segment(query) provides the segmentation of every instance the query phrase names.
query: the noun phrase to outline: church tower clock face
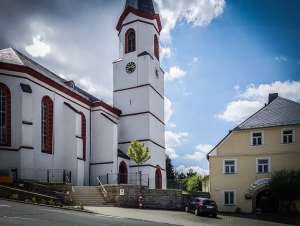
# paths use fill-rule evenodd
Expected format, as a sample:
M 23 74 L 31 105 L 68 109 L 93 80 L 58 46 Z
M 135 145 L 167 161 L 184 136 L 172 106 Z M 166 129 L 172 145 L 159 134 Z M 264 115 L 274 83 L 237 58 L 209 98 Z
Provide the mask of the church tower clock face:
M 126 69 L 126 72 L 130 74 L 134 72 L 136 68 L 136 64 L 133 62 L 129 62 L 126 66 L 125 71 Z

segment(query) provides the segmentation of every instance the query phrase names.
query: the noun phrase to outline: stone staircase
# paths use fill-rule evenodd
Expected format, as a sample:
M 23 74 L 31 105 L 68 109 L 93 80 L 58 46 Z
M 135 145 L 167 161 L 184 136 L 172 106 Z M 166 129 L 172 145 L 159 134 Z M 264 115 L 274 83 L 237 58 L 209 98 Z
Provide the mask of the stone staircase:
M 73 205 L 79 205 L 80 203 L 85 206 L 99 206 L 104 205 L 107 203 L 106 202 L 103 195 L 97 186 L 73 186 L 74 191 L 71 194 L 72 199 L 73 201 Z

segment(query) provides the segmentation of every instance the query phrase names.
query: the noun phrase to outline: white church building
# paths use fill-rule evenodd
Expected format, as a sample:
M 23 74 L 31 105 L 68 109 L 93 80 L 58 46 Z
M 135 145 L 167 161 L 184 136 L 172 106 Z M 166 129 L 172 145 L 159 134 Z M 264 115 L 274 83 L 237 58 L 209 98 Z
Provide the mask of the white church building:
M 87 186 L 98 185 L 97 177 L 101 176 L 107 179 L 106 183 L 134 183 L 138 167 L 126 154 L 131 141 L 136 140 L 143 142 L 149 147 L 151 159 L 139 166 L 143 179 L 142 184 L 147 185 L 151 188 L 166 189 L 164 102 L 164 72 L 160 69 L 159 50 L 159 37 L 162 27 L 159 15 L 155 11 L 152 0 L 125 0 L 124 8 L 116 27 L 119 38 L 119 59 L 113 62 L 113 106 L 107 104 L 76 86 L 76 81 L 67 81 L 11 47 L 0 51 L 0 173 L 6 172 L 18 179 L 46 180 L 51 181 L 70 181 L 75 185 Z

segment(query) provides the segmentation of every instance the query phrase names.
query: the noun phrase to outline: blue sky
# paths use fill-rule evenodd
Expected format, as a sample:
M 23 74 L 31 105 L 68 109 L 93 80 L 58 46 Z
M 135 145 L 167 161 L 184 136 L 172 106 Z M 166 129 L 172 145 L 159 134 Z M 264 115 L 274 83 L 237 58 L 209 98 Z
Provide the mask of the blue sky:
M 155 0 L 155 6 L 161 17 L 163 28 L 160 38 L 162 62 L 161 67 L 165 72 L 165 112 L 166 134 L 166 151 L 172 159 L 175 170 L 185 172 L 191 168 L 200 174 L 208 174 L 208 162 L 204 156 L 229 133 L 227 132 L 261 108 L 267 101 L 268 94 L 278 92 L 280 96 L 300 102 L 300 13 L 300 0 L 294 0 L 176 0 Z M 74 80 L 76 85 L 107 102 L 112 101 L 112 62 L 119 58 L 117 32 L 115 28 L 123 6 L 123 0 L 97 0 L 91 1 L 69 0 L 51 0 L 47 1 L 29 0 L 0 0 L 0 27 L 1 31 L 0 42 L 0 49 L 13 47 L 62 77 Z

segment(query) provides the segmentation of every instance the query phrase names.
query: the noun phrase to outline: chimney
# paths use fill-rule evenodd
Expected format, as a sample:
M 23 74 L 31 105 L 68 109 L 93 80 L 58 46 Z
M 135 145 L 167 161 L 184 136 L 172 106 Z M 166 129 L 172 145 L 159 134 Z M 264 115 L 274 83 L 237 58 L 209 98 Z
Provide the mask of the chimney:
M 278 97 L 278 93 L 271 93 L 270 95 L 269 93 L 269 97 L 268 104 L 269 104 Z

